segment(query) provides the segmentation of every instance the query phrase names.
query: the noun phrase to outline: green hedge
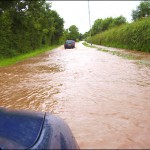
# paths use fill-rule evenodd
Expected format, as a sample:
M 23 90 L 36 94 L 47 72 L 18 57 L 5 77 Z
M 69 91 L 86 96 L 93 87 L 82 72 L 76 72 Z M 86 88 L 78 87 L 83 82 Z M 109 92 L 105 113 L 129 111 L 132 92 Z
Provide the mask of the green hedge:
M 144 18 L 132 23 L 113 28 L 111 29 L 96 35 L 92 37 L 92 43 L 95 44 L 107 46 L 119 48 L 129 49 L 133 50 L 137 50 L 141 51 L 150 52 L 150 18 Z M 90 42 L 90 38 L 89 39 L 88 37 L 87 42 Z
M 63 36 L 64 25 L 64 21 L 55 10 L 51 10 L 51 4 L 46 2 L 45 0 L 39 0 L 30 1 L 26 0 L 26 1 L 19 0 L 15 1 L 16 0 L 12 1 L 0 1 L 0 60 L 7 58 L 10 58 L 24 54 L 29 53 L 45 46 L 51 46 L 59 43 L 61 36 Z

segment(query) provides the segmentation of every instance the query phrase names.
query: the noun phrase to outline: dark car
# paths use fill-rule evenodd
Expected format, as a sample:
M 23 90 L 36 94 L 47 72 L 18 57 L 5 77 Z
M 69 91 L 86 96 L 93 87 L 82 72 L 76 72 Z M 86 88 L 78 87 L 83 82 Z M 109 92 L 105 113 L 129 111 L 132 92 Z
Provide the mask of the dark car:
M 64 43 L 64 47 L 65 49 L 70 48 L 75 48 L 75 41 L 73 40 L 66 40 L 65 45 Z

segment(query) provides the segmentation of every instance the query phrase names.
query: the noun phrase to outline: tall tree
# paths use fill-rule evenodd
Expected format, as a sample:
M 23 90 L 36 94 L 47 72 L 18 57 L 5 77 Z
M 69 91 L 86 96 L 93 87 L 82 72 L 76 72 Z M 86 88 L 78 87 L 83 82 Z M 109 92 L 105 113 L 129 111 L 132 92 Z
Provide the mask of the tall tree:
M 139 5 L 140 6 L 137 6 L 136 10 L 133 10 L 132 13 L 132 20 L 135 21 L 141 18 L 145 17 L 149 17 L 150 15 L 150 1 L 148 0 L 143 0 L 145 1 L 141 1 Z
M 54 33 L 52 41 L 54 43 L 56 43 L 60 40 L 58 40 L 63 34 L 63 26 L 64 22 L 63 18 L 60 17 L 57 12 L 53 10 L 52 13 L 52 15 L 54 23 L 53 27 L 54 29 Z
M 109 18 L 104 19 L 102 23 L 102 31 L 103 31 L 107 30 L 112 27 L 113 22 L 113 18 L 111 17 L 107 17 Z
M 92 30 L 91 34 L 94 35 L 102 31 L 102 24 L 103 20 L 102 19 L 98 19 L 96 20 L 95 21 L 93 27 L 92 25 Z
M 0 3 L 0 37 L 1 35 L 0 42 L 0 57 L 8 57 L 19 54 L 28 52 L 30 50 L 34 50 L 41 47 L 43 45 L 50 45 L 56 43 L 58 43 L 61 36 L 62 36 L 64 27 L 64 22 L 63 20 L 56 11 L 51 10 L 51 3 L 49 3 L 44 0 L 17 0 L 11 1 L 13 0 L 4 1 L 6 0 L 1 0 Z
M 78 28 L 74 25 L 73 25 L 69 27 L 69 39 L 71 39 L 75 40 L 79 39 L 79 32 Z
M 118 26 L 122 24 L 126 24 L 127 22 L 126 18 L 121 15 L 121 16 L 114 18 L 113 22 L 113 26 Z
M 105 19 L 99 19 L 95 20 L 93 27 L 92 25 L 92 30 L 91 31 L 92 35 L 94 35 L 98 33 L 102 32 L 116 26 L 120 26 L 119 25 L 127 23 L 126 18 L 122 16 L 120 16 L 115 18 L 109 17 Z

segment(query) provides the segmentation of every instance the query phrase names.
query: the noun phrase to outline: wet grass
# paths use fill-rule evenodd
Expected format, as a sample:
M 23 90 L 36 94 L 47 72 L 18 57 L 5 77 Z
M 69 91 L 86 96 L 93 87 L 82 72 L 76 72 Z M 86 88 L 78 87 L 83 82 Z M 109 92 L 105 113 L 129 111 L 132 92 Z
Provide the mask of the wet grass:
M 95 46 L 89 45 L 89 44 L 85 42 L 81 43 L 85 46 L 92 48 L 98 48 Z
M 25 60 L 25 59 L 37 56 L 45 52 L 53 49 L 59 46 L 57 45 L 53 45 L 55 46 L 46 46 L 42 48 L 36 50 L 25 54 L 20 55 L 10 58 L 1 59 L 0 62 L 0 67 L 3 67 L 12 65 L 17 63 L 18 62 Z
M 146 67 L 150 67 L 150 62 L 148 61 L 142 60 L 140 60 L 139 59 L 138 64 L 148 66 Z
M 136 59 L 133 55 L 127 54 L 123 54 L 122 52 L 116 51 L 112 51 L 100 48 L 95 47 L 97 46 L 92 46 L 85 42 L 82 43 L 82 44 L 88 47 L 92 48 L 96 48 L 100 51 L 109 53 L 113 55 L 115 55 L 121 57 L 125 59 L 132 60 Z
M 116 51 L 112 51 L 99 48 L 97 49 L 103 52 L 107 52 L 113 55 L 115 55 L 121 57 L 125 59 L 132 60 L 136 59 L 133 55 L 129 54 L 123 54 L 122 52 Z
M 88 47 L 94 48 L 98 48 L 96 49 L 103 52 L 111 53 L 110 54 L 118 56 L 124 58 L 122 59 L 133 60 L 137 60 L 137 62 L 136 63 L 140 65 L 144 65 L 145 66 L 150 67 L 150 61 L 148 60 L 142 60 L 144 59 L 139 60 L 138 56 L 135 55 L 135 56 L 131 54 L 126 54 L 122 52 L 117 51 L 113 51 L 105 49 L 99 48 L 96 46 L 92 46 L 88 43 L 87 42 L 83 42 L 82 44 Z
M 125 59 L 132 60 L 137 60 L 136 56 L 134 56 L 130 54 L 125 54 L 121 52 L 117 51 L 112 51 L 104 49 L 99 48 L 97 49 L 103 52 L 107 52 L 113 55 L 115 55 L 121 57 Z M 149 67 L 150 67 L 150 61 L 144 60 L 139 60 L 138 59 L 137 64 L 143 65 Z
M 121 57 L 125 59 L 132 60 L 138 60 L 136 63 L 140 65 L 144 65 L 145 66 L 150 67 L 150 61 L 146 60 L 142 60 L 142 59 L 140 60 L 139 61 L 137 57 L 132 55 L 133 54 L 125 54 L 121 52 L 117 51 L 112 51 L 104 49 L 99 48 L 97 49 L 103 52 L 107 52 L 113 55 L 115 55 Z

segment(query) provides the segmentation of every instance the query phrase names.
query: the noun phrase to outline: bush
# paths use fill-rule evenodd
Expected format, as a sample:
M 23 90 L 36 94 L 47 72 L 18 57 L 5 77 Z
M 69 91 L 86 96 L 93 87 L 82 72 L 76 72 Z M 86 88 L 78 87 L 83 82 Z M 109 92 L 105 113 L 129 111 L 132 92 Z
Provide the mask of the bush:
M 122 25 L 118 27 L 116 27 L 101 33 L 94 36 L 92 36 L 92 43 L 95 44 L 101 45 L 114 47 L 118 48 L 122 48 L 141 51 L 150 52 L 150 18 L 144 18 L 129 24 Z M 90 42 L 90 38 L 89 39 L 88 37 L 87 42 Z

